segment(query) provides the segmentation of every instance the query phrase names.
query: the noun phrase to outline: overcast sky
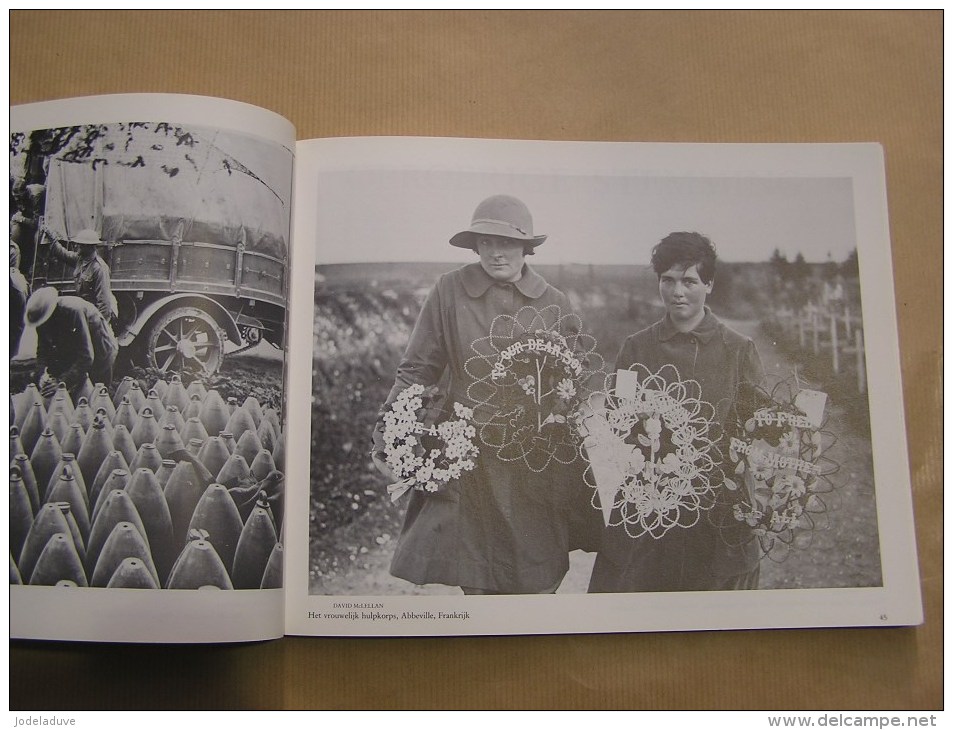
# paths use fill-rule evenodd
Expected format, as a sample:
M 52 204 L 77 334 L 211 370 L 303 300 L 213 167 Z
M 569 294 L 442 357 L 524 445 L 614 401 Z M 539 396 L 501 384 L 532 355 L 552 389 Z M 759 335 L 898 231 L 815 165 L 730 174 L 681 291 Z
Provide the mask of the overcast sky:
M 388 261 L 470 261 L 474 255 L 448 246 L 450 236 L 468 227 L 476 203 L 491 195 L 505 192 L 525 201 L 533 215 L 535 233 L 550 236 L 537 255 L 537 263 L 648 263 L 651 247 L 671 231 L 700 231 L 714 240 L 721 258 L 727 261 L 766 261 L 775 247 L 792 259 L 801 251 L 808 261 L 843 260 L 856 245 L 850 178 L 760 177 L 662 177 L 595 175 L 542 175 L 496 174 L 479 172 L 366 170 L 322 172 L 317 183 L 317 263 Z

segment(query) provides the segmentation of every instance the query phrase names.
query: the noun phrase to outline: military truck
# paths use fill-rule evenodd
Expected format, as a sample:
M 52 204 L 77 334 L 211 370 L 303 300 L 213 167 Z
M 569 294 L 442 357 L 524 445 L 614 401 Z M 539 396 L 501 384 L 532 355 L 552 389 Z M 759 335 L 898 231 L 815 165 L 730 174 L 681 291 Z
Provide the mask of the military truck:
M 226 356 L 265 342 L 281 350 L 284 345 L 288 283 L 289 205 L 260 178 L 227 155 L 199 161 L 177 149 L 162 163 L 154 146 L 150 165 L 104 164 L 102 160 L 49 159 L 43 223 L 67 248 L 71 236 L 83 229 L 94 229 L 105 244 L 99 251 L 111 270 L 111 287 L 118 303 L 118 320 L 113 324 L 118 340 L 132 362 L 164 372 L 214 374 Z M 72 267 L 50 255 L 50 246 L 39 240 L 32 269 L 34 288 L 46 282 L 66 294 L 73 291 Z

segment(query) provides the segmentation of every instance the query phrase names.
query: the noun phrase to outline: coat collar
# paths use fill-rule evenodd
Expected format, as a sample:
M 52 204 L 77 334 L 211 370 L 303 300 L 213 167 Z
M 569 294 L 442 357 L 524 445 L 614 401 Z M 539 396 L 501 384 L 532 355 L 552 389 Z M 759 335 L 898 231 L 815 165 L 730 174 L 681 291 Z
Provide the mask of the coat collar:
M 690 334 L 702 342 L 706 344 L 714 337 L 718 330 L 719 325 L 719 321 L 706 305 L 704 308 L 705 314 L 702 321 L 689 333 L 682 334 Z M 658 334 L 659 340 L 664 341 L 670 340 L 680 333 L 674 326 L 667 314 L 659 324 Z
M 478 298 L 483 296 L 492 285 L 500 284 L 487 274 L 479 263 L 472 263 L 460 269 L 464 287 L 468 295 L 473 298 Z M 512 284 L 521 294 L 531 299 L 536 299 L 543 295 L 548 286 L 545 280 L 525 263 L 521 279 Z

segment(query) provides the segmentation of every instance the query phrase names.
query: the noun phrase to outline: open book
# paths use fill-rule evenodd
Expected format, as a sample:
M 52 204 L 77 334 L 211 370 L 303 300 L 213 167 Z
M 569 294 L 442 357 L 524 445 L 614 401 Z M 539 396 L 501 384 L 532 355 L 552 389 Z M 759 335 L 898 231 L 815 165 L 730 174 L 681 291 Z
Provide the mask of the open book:
M 11 109 L 10 600 L 12 637 L 99 641 L 210 642 L 265 640 L 289 634 L 350 636 L 568 633 L 822 626 L 914 625 L 922 620 L 905 437 L 882 154 L 876 144 L 712 145 L 380 138 L 296 140 L 293 125 L 271 112 L 230 101 L 168 95 L 130 95 L 33 104 Z

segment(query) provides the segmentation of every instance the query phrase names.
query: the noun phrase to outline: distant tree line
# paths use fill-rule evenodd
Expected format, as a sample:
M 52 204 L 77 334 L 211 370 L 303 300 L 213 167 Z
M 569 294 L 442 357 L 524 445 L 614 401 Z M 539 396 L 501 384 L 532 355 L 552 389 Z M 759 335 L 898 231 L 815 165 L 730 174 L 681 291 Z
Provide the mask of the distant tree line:
M 857 290 L 857 280 L 859 276 L 858 254 L 855 246 L 841 262 L 835 262 L 829 252 L 826 262 L 809 264 L 799 250 L 793 261 L 789 261 L 786 255 L 777 248 L 773 250 L 769 263 L 775 289 L 778 295 L 778 303 L 798 309 L 809 301 L 818 299 L 822 288 L 836 282 L 851 292 Z

